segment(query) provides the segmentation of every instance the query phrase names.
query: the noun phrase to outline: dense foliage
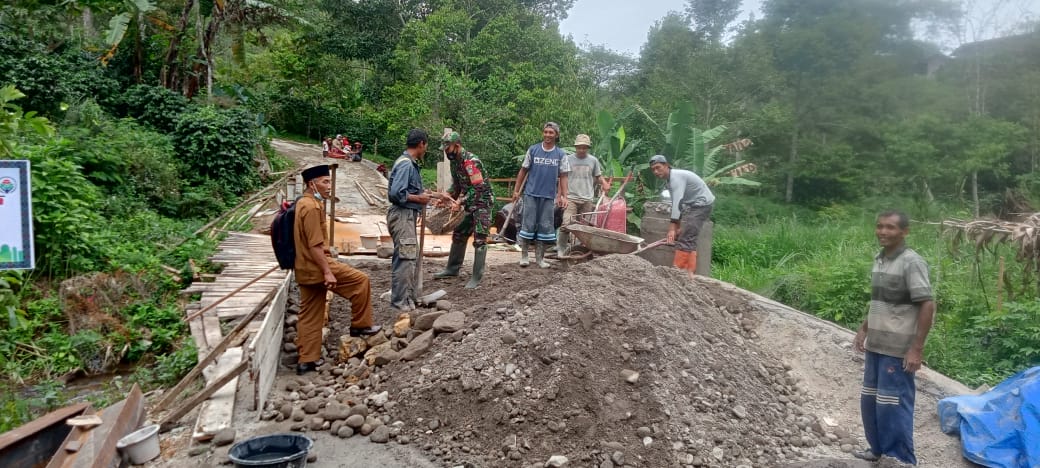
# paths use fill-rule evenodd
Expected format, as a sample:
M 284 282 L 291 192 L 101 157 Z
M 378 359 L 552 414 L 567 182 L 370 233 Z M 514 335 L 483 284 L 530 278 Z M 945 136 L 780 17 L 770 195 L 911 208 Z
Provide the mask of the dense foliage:
M 42 381 L 90 364 L 90 350 L 111 346 L 128 349 L 121 359 L 159 363 L 148 379 L 166 380 L 191 363 L 191 349 L 176 342 L 170 293 L 176 286 L 161 267 L 182 268 L 188 258 L 202 259 L 213 241 L 191 238 L 191 231 L 261 182 L 255 166 L 269 128 L 310 141 L 340 133 L 365 145 L 366 157 L 382 160 L 400 152 L 408 128 L 424 127 L 435 137 L 445 126 L 460 131 L 466 148 L 480 156 L 491 177 L 510 177 L 517 171 L 517 155 L 539 140 L 541 124 L 552 119 L 562 125 L 564 147 L 579 133 L 588 133 L 613 176 L 634 171 L 638 178 L 626 188 L 638 224 L 642 202 L 656 197 L 661 185 L 645 168 L 649 156 L 660 153 L 718 183 L 716 265 L 720 276 L 849 327 L 862 320 L 873 241 L 869 231 L 874 210 L 899 205 L 923 221 L 1007 213 L 1005 197 L 1036 203 L 1040 174 L 1040 34 L 1035 23 L 968 29 L 972 19 L 957 1 L 765 0 L 759 16 L 740 23 L 742 1 L 690 0 L 654 25 L 637 57 L 622 55 L 598 45 L 580 45 L 558 30 L 574 0 L 305 0 L 165 2 L 106 0 L 54 2 L 15 0 L 0 7 L 0 157 L 33 161 L 39 269 L 30 273 L 0 275 L 0 312 L 8 312 L 8 328 L 0 328 L 0 368 L 13 381 Z M 915 226 L 914 243 L 933 265 L 941 317 L 925 357 L 938 368 L 969 383 L 992 382 L 1039 360 L 1037 290 L 1021 290 L 999 309 L 983 287 L 997 257 L 946 254 L 945 240 Z M 55 294 L 60 281 L 96 273 L 130 272 L 148 278 L 144 294 L 104 312 L 121 323 L 149 330 L 146 336 L 109 330 L 73 331 Z M 39 408 L 16 398 L 0 402 L 0 430 L 61 399 L 46 383 L 37 390 Z M 929 41 L 931 31 L 952 39 Z

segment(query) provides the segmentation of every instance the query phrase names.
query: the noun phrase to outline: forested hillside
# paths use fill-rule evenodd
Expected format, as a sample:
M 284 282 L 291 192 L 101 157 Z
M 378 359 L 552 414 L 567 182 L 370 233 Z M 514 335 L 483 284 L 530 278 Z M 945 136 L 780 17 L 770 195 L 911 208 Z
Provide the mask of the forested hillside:
M 167 269 L 191 278 L 190 259 L 202 266 L 215 241 L 194 231 L 287 165 L 266 143 L 273 135 L 313 142 L 338 133 L 365 144 L 366 156 L 381 160 L 399 154 L 408 128 L 456 128 L 494 177 L 513 177 L 518 167 L 517 156 L 538 139 L 545 120 L 561 123 L 564 144 L 587 132 L 615 177 L 633 170 L 643 176 L 627 188 L 636 229 L 643 204 L 660 190 L 645 168 L 649 157 L 660 152 L 716 181 L 716 275 L 848 326 L 859 324 L 868 299 L 873 215 L 880 207 L 902 207 L 916 220 L 911 241 L 931 261 L 942 317 L 927 351 L 930 364 L 970 384 L 992 383 L 1040 359 L 1040 313 L 1034 269 L 1006 245 L 958 252 L 928 222 L 1033 211 L 1040 191 L 1040 25 L 1008 24 L 1002 37 L 956 37 L 969 21 L 956 0 L 766 0 L 760 16 L 741 22 L 740 0 L 676 0 L 675 10 L 652 27 L 638 56 L 627 56 L 562 35 L 558 23 L 570 13 L 574 0 L 12 0 L 0 7 L 0 158 L 32 160 L 38 270 L 0 273 L 0 382 L 1 430 L 62 399 L 53 378 L 108 373 L 122 365 L 146 362 L 130 379 L 157 386 L 175 379 L 195 362 L 175 301 L 180 282 Z M 114 279 L 129 292 L 110 304 L 85 306 L 58 289 L 68 279 L 84 289 Z M 77 329 L 72 317 L 90 312 L 113 318 L 104 328 Z M 927 31 L 944 31 L 957 42 L 929 43 Z M 1011 266 L 997 275 L 1000 256 Z M 602 28 L 626 27 L 622 18 Z

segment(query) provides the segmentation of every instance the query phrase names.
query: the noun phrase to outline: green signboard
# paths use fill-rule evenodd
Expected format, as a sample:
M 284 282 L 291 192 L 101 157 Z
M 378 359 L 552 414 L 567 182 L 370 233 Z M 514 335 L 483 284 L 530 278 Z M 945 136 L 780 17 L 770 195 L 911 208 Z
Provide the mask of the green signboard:
M 30 173 L 30 161 L 18 160 L 0 160 L 0 232 L 0 270 L 9 269 L 32 269 L 35 265 L 32 224 Z

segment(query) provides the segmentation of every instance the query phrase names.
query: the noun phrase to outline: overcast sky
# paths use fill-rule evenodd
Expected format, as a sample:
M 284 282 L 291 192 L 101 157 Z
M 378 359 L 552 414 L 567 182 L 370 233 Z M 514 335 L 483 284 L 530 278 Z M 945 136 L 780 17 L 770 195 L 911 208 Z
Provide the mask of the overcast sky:
M 670 11 L 684 11 L 686 0 L 577 0 L 566 18 L 561 24 L 561 32 L 572 37 L 580 45 L 587 43 L 605 46 L 616 51 L 637 56 L 650 28 Z M 966 32 L 967 43 L 977 39 L 989 38 L 1010 33 L 1015 25 L 1025 20 L 1040 20 L 1040 0 L 964 0 L 963 4 L 970 8 L 971 25 L 976 33 Z M 753 11 L 757 17 L 761 17 L 760 9 L 763 0 L 744 0 L 742 19 L 746 18 Z M 925 38 L 934 42 L 958 42 L 952 38 Z M 948 49 L 958 44 L 947 44 Z

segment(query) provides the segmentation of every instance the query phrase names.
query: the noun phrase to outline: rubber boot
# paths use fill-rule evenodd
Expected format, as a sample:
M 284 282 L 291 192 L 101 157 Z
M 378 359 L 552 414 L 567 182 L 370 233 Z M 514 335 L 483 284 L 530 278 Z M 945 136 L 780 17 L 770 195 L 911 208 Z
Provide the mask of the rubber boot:
M 487 251 L 486 245 L 474 249 L 473 271 L 469 281 L 465 286 L 466 289 L 473 289 L 478 287 L 483 275 Z
M 566 255 L 569 248 L 569 235 L 565 230 L 561 229 L 558 234 L 557 239 L 557 258 L 563 257 Z
M 521 238 L 517 240 L 520 244 L 521 250 L 521 259 L 519 263 L 520 267 L 527 267 L 530 263 L 528 249 L 529 251 L 529 243 L 532 242 L 525 239 Z
M 696 275 L 697 259 L 697 252 L 692 250 L 689 254 L 686 264 L 686 269 L 689 274 L 691 278 Z
M 544 259 L 545 252 L 547 247 L 547 244 L 543 242 L 538 242 L 536 246 L 536 261 L 537 265 L 541 268 L 549 268 L 551 265 L 547 262 Z
M 673 265 L 674 267 L 681 270 L 686 270 L 689 259 L 690 252 L 683 251 L 678 249 L 674 251 Z
M 453 242 L 451 245 L 447 264 L 444 270 L 433 275 L 436 278 L 457 277 L 465 256 L 466 242 L 462 241 L 463 242 Z

